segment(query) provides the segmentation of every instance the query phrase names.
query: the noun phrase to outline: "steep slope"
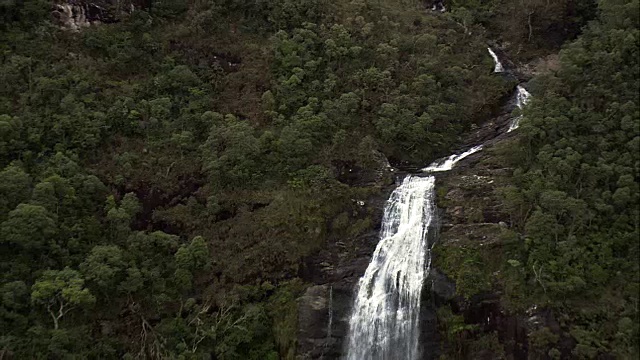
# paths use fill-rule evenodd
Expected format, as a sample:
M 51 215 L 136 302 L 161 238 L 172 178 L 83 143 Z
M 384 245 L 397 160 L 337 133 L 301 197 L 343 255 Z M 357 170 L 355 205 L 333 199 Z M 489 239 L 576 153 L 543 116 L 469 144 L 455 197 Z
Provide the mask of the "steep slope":
M 639 100 L 640 82 L 638 51 L 638 1 L 602 1 L 600 5 L 600 18 L 586 29 L 585 33 L 561 52 L 559 68 L 531 81 L 533 100 L 525 109 L 520 128 L 509 135 L 514 137 L 498 143 L 456 174 L 442 180 L 438 202 L 445 210 L 440 241 L 434 250 L 435 266 L 448 277 L 434 277 L 433 300 L 438 312 L 440 333 L 446 357 L 517 358 L 631 358 L 638 355 L 638 321 L 637 296 L 640 276 L 638 246 L 638 177 L 640 126 Z

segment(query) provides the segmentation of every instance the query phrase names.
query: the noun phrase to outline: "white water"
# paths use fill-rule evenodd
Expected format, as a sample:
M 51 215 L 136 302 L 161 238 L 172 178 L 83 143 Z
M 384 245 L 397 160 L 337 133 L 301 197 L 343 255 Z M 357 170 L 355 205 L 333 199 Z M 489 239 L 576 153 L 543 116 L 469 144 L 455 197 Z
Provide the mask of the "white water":
M 430 251 L 427 237 L 429 228 L 435 216 L 434 198 L 435 176 L 420 177 L 408 175 L 391 195 L 385 207 L 380 239 L 369 265 L 359 282 L 352 315 L 350 319 L 347 360 L 415 360 L 420 359 L 419 332 L 420 300 L 424 281 L 430 270 Z M 435 172 L 450 170 L 458 161 L 480 150 L 482 146 L 477 146 L 462 154 L 451 156 L 443 161 L 433 163 L 422 171 Z
M 433 218 L 433 189 L 435 180 L 434 176 L 424 177 L 407 176 L 402 183 L 392 194 L 386 205 L 380 241 L 377 246 L 367 270 L 359 282 L 358 292 L 350 322 L 347 360 L 406 360 L 417 359 L 419 355 L 419 330 L 420 298 L 424 279 L 427 273 L 428 264 L 427 256 L 428 246 L 426 237 L 428 228 Z
M 504 72 L 504 68 L 495 52 L 490 48 L 487 48 L 488 51 L 493 59 L 495 64 L 494 71 L 495 73 L 499 73 Z
M 530 99 L 531 95 L 525 88 L 520 85 L 517 86 L 516 105 L 521 111 Z M 522 120 L 522 115 L 520 115 L 514 118 L 509 127 L 508 132 L 510 132 L 518 128 L 521 118 Z
M 433 163 L 429 166 L 421 170 L 424 172 L 436 172 L 449 171 L 454 167 L 456 163 L 470 155 L 476 153 L 482 149 L 482 145 L 478 145 L 470 149 L 463 153 L 458 155 L 454 154 L 443 160 L 438 160 Z

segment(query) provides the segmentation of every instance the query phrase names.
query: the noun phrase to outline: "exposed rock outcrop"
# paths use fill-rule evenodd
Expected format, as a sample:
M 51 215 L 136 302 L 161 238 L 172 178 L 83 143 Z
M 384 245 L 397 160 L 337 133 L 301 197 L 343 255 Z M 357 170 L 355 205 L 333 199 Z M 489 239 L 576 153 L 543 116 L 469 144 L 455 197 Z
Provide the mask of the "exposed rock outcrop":
M 526 358 L 527 336 L 526 318 L 509 315 L 502 307 L 500 300 L 502 294 L 500 287 L 492 287 L 484 288 L 477 294 L 466 299 L 460 294 L 469 289 L 459 290 L 448 276 L 447 271 L 456 270 L 457 266 L 446 264 L 450 259 L 442 259 L 450 253 L 462 249 L 484 256 L 483 248 L 489 253 L 500 252 L 506 240 L 505 233 L 508 229 L 509 216 L 501 210 L 500 203 L 495 190 L 503 183 L 510 172 L 497 161 L 493 161 L 492 145 L 501 140 L 504 136 L 499 136 L 487 142 L 483 152 L 464 160 L 453 170 L 438 178 L 437 202 L 442 209 L 440 236 L 434 252 L 434 268 L 430 277 L 432 281 L 427 283 L 433 298 L 434 313 L 441 306 L 449 306 L 454 314 L 462 315 L 466 324 L 475 326 L 477 332 L 490 334 L 496 332 L 501 343 L 509 343 L 509 348 L 504 350 L 516 358 Z M 486 348 L 477 358 L 484 359 L 494 359 L 501 358 L 500 354 Z M 482 268 L 488 272 L 491 285 L 499 283 L 499 274 L 490 272 L 494 269 Z M 503 127 L 501 116 L 493 123 L 486 126 Z M 447 351 L 439 345 L 432 352 Z M 477 138 L 482 131 L 471 136 Z M 447 269 L 439 270 L 437 266 L 443 266 Z
M 306 260 L 301 271 L 303 280 L 318 284 L 308 288 L 303 296 L 299 299 L 298 354 L 298 359 L 336 359 L 342 354 L 347 333 L 350 313 L 357 282 L 365 271 L 378 241 L 378 232 L 374 231 L 349 241 L 339 241 L 331 244 L 322 251 Z M 368 200 L 368 205 L 380 209 L 380 213 L 375 220 L 375 227 L 379 229 L 386 194 L 377 198 Z
M 511 120 L 510 114 L 514 107 L 513 99 L 505 107 L 502 114 L 482 125 L 466 139 L 465 145 L 484 143 L 483 151 L 464 159 L 451 171 L 443 174 L 437 178 L 437 204 L 442 209 L 440 234 L 433 253 L 433 268 L 426 285 L 430 296 L 424 311 L 435 312 L 442 306 L 449 306 L 454 315 L 462 316 L 465 324 L 474 329 L 467 334 L 472 338 L 496 335 L 498 343 L 496 348 L 487 348 L 474 355 L 477 359 L 526 359 L 530 354 L 529 337 L 531 333 L 545 327 L 552 330 L 558 328 L 557 321 L 549 310 L 533 306 L 526 312 L 507 310 L 506 302 L 505 279 L 501 271 L 509 258 L 505 257 L 511 250 L 520 246 L 521 240 L 516 230 L 512 228 L 510 216 L 502 207 L 498 189 L 508 183 L 512 169 L 505 167 L 499 149 L 503 142 L 511 140 L 515 133 L 504 131 Z M 470 268 L 484 274 L 471 274 L 472 278 L 483 284 L 456 284 L 452 276 L 462 278 L 469 275 L 457 272 L 464 268 L 463 261 L 481 262 L 479 266 Z M 437 337 L 429 342 L 436 345 L 429 351 L 435 355 L 446 350 L 447 343 L 437 342 Z M 467 298 L 461 295 L 470 293 L 474 294 Z M 463 254 L 460 259 L 454 254 Z M 462 289 L 458 285 L 468 287 Z
M 60 26 L 71 31 L 79 31 L 83 28 L 102 23 L 112 23 L 117 22 L 119 17 L 125 14 L 129 14 L 137 8 L 144 7 L 146 2 L 143 0 L 68 0 L 64 1 L 58 1 L 53 3 L 52 16 Z

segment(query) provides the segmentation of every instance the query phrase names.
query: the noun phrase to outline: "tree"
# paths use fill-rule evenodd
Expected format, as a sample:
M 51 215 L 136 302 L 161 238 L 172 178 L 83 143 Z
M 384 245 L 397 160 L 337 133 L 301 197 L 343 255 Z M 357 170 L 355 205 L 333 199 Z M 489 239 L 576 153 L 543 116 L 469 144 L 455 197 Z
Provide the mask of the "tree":
M 621 321 L 632 314 L 637 321 L 638 282 L 640 271 L 638 222 L 640 211 L 637 206 L 640 196 L 638 181 L 640 113 L 638 91 L 640 84 L 637 43 L 640 37 L 638 1 L 602 0 L 600 4 L 600 18 L 589 25 L 578 39 L 561 51 L 559 70 L 539 77 L 536 82 L 533 100 L 524 110 L 519 139 L 508 146 L 514 154 L 513 186 L 502 190 L 508 207 L 525 232 L 526 277 L 540 286 L 528 287 L 530 302 L 538 304 L 545 302 L 564 323 L 561 336 L 572 336 L 577 344 L 572 350 L 573 355 L 586 358 L 601 356 L 625 357 L 638 351 L 637 345 L 629 346 L 631 337 L 637 339 L 640 328 L 636 323 L 625 333 L 615 332 Z M 542 354 L 548 354 L 550 344 L 543 343 L 538 350 Z
M 27 250 L 41 250 L 47 245 L 55 242 L 55 236 L 57 232 L 56 217 L 43 207 L 38 205 L 24 204 L 19 204 L 16 209 L 10 212 L 7 220 L 2 223 L 0 230 L 1 237 L 0 242 L 3 243 L 13 244 Z
M 106 246 L 95 246 L 80 267 L 85 279 L 94 283 L 108 295 L 110 291 L 118 285 L 120 278 L 124 276 L 123 272 L 126 266 L 124 256 L 121 249 L 115 245 L 108 245 Z
M 174 256 L 177 268 L 174 276 L 175 276 L 177 284 L 180 288 L 187 289 L 191 288 L 192 284 L 193 274 L 209 267 L 210 263 L 210 254 L 204 239 L 200 236 L 196 236 L 188 245 L 186 244 L 182 245 L 177 251 Z
M 188 245 L 186 244 L 182 245 L 177 251 L 175 255 L 175 260 L 178 267 L 193 271 L 206 269 L 210 263 L 210 254 L 204 239 L 202 236 L 196 236 Z
M 73 188 L 68 180 L 57 175 L 54 175 L 47 178 L 35 186 L 32 197 L 32 203 L 45 207 L 49 211 L 56 214 L 56 216 L 60 216 L 64 215 L 66 217 L 75 212 L 75 203 L 77 199 L 74 188 Z
M 108 196 L 106 201 L 105 210 L 107 214 L 106 218 L 109 223 L 110 229 L 110 235 L 113 241 L 114 240 L 122 239 L 129 234 L 131 225 L 135 217 L 142 209 L 140 202 L 134 193 L 128 193 L 123 197 L 119 207 L 116 203 L 115 197 L 112 195 Z
M 20 138 L 22 123 L 18 117 L 13 117 L 6 115 L 0 115 L 0 159 L 2 159 L 0 166 L 4 166 L 9 161 L 13 158 L 14 151 L 21 149 L 24 144 Z M 2 77 L 0 77 L 0 81 L 2 81 Z
M 209 137 L 202 148 L 204 160 L 204 167 L 208 174 L 212 184 L 217 189 L 236 187 L 241 184 L 245 187 L 253 186 L 259 178 L 260 173 L 259 164 L 257 157 L 260 151 L 258 139 L 254 136 L 254 130 L 246 121 L 240 120 L 232 115 L 227 115 L 223 123 L 218 126 L 213 126 Z
M 0 327 L 17 331 L 25 328 L 28 323 L 28 318 L 24 310 L 29 308 L 29 296 L 30 294 L 28 286 L 22 281 L 13 281 L 4 283 L 0 287 Z
M 7 213 L 15 208 L 19 203 L 24 202 L 30 197 L 32 179 L 20 166 L 14 165 L 9 165 L 0 172 L 0 219 L 4 219 L 4 217 Z
M 79 307 L 85 307 L 95 303 L 95 297 L 84 286 L 84 280 L 79 272 L 68 267 L 62 270 L 47 270 L 43 274 L 35 283 L 32 287 L 31 299 L 33 303 L 46 307 L 47 311 L 53 320 L 54 325 L 54 329 L 58 329 L 60 320 L 69 312 Z

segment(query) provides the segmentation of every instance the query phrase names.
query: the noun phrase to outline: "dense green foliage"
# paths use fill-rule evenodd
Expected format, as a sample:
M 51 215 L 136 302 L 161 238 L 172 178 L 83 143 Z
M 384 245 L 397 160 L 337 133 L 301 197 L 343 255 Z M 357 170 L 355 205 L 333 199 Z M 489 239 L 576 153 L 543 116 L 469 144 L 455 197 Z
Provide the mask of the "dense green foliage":
M 393 160 L 422 164 L 449 151 L 462 131 L 487 117 L 509 88 L 493 74 L 481 26 L 471 36 L 448 17 L 426 14 L 418 2 L 356 1 L 337 4 L 321 0 L 149 2 L 152 6 L 122 15 L 118 23 L 92 26 L 77 33 L 61 30 L 49 21 L 49 1 L 2 2 L 3 23 L 0 38 L 0 278 L 0 352 L 20 358 L 159 358 L 275 359 L 293 357 L 297 320 L 294 303 L 304 286 L 296 276 L 301 259 L 333 238 L 349 239 L 372 229 L 371 210 L 363 210 L 353 201 L 379 193 L 382 182 L 353 179 L 344 173 L 374 174 L 385 165 L 381 152 Z
M 92 26 L 74 34 L 51 24 L 49 0 L 0 1 L 0 357 L 33 358 L 180 358 L 261 359 L 293 358 L 297 325 L 296 300 L 306 286 L 297 276 L 301 260 L 333 239 L 346 243 L 373 228 L 372 211 L 354 201 L 379 194 L 384 181 L 377 176 L 387 157 L 394 163 L 422 165 L 451 151 L 462 132 L 490 116 L 511 86 L 492 73 L 493 63 L 486 51 L 486 38 L 496 36 L 523 51 L 523 57 L 554 48 L 595 14 L 593 1 L 452 1 L 452 13 L 431 14 L 418 1 L 234 0 L 140 2 L 148 6 L 120 16 L 117 23 Z M 638 1 L 602 0 L 599 20 L 562 53 L 562 69 L 535 81 L 533 102 L 524 115 L 521 140 L 510 152 L 517 169 L 511 185 L 502 191 L 516 228 L 527 235 L 523 247 L 505 230 L 514 248 L 488 263 L 480 253 L 450 248 L 446 265 L 468 297 L 486 290 L 490 284 L 482 269 L 501 270 L 512 285 L 509 310 L 522 311 L 532 303 L 554 309 L 563 323 L 561 335 L 541 329 L 532 336 L 533 351 L 551 355 L 560 337 L 576 339 L 574 355 L 588 358 L 607 353 L 623 357 L 637 353 L 638 321 Z M 441 330 L 451 341 L 463 338 L 473 326 L 443 307 Z M 470 349 L 500 348 L 496 334 L 470 340 Z
M 529 303 L 552 308 L 561 324 L 561 333 L 546 338 L 534 349 L 543 355 L 556 346 L 561 337 L 572 337 L 577 343 L 571 355 L 579 358 L 593 358 L 611 353 L 617 358 L 632 358 L 638 354 L 639 320 L 638 306 L 640 286 L 639 222 L 640 116 L 639 1 L 606 0 L 600 2 L 599 20 L 590 24 L 581 37 L 561 51 L 561 67 L 559 71 L 536 79 L 533 85 L 534 99 L 526 109 L 521 129 L 522 135 L 512 150 L 514 163 L 518 164 L 513 177 L 513 186 L 502 189 L 506 204 L 514 217 L 516 224 L 526 236 L 521 258 L 513 259 L 522 276 L 522 282 L 530 285 L 520 289 Z

